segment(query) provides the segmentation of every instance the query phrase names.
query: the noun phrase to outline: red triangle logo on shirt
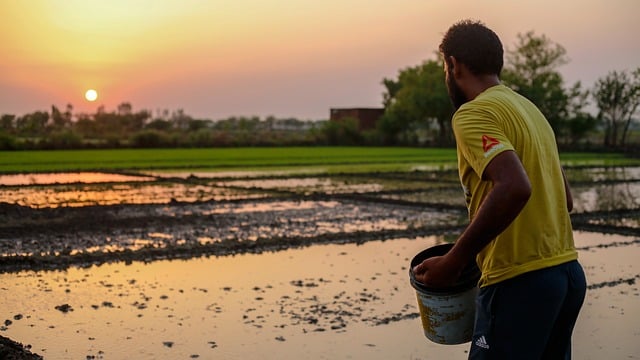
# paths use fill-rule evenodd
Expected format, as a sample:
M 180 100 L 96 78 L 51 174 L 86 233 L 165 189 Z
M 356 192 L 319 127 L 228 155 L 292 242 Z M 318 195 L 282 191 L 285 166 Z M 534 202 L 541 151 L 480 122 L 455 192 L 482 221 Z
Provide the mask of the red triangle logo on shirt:
M 496 145 L 498 145 L 500 142 L 496 139 L 492 137 L 485 135 L 482 136 L 483 151 L 486 152 L 488 151 Z

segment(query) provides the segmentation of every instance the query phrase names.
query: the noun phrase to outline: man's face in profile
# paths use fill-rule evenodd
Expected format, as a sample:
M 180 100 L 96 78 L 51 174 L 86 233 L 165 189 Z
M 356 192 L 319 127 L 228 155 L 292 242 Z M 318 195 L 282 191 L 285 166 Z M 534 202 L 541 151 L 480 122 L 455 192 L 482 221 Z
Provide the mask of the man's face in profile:
M 455 81 L 451 65 L 445 60 L 445 77 L 448 93 L 453 105 L 456 110 L 465 103 L 469 101 L 466 96 L 458 85 Z

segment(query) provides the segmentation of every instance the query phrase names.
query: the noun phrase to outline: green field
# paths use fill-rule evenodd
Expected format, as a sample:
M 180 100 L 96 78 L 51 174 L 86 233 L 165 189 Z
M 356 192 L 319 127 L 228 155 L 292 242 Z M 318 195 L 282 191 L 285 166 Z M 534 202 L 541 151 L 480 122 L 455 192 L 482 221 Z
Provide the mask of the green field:
M 405 171 L 424 167 L 455 167 L 456 161 L 455 149 L 382 147 L 287 147 L 269 148 L 217 148 L 195 149 L 134 149 L 47 151 L 0 151 L 0 173 L 56 172 L 69 171 L 114 171 L 137 170 L 206 170 L 210 171 L 271 170 L 314 169 L 328 173 L 341 172 Z M 627 158 L 618 153 L 562 153 L 561 157 L 564 165 L 640 165 L 640 160 Z

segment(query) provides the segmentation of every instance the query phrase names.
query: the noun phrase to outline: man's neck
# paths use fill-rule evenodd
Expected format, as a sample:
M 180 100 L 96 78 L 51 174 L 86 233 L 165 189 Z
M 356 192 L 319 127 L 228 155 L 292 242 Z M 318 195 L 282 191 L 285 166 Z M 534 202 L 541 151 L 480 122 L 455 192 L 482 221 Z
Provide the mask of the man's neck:
M 475 76 L 473 81 L 469 82 L 467 88 L 465 89 L 465 93 L 469 99 L 475 99 L 479 94 L 483 92 L 489 88 L 501 84 L 499 77 L 496 75 L 478 75 L 480 76 Z

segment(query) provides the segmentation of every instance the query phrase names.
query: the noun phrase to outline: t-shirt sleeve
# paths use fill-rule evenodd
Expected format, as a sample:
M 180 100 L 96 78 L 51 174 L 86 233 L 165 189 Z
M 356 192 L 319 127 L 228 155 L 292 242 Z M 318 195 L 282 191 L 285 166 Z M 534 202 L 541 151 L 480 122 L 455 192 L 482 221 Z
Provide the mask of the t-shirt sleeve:
M 513 150 L 513 146 L 506 136 L 504 130 L 497 121 L 495 117 L 484 111 L 473 109 L 466 109 L 462 108 L 454 114 L 453 123 L 453 129 L 458 148 L 467 161 L 479 177 L 482 177 L 484 170 L 494 157 L 504 151 Z

